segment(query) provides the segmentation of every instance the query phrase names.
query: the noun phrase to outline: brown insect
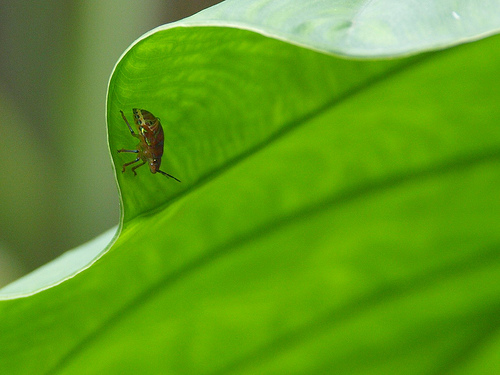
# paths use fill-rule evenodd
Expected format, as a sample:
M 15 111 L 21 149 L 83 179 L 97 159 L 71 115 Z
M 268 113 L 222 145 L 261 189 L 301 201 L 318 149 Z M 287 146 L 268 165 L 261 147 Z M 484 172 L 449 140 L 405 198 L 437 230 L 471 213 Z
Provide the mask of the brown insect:
M 120 112 L 133 137 L 138 138 L 140 142 L 135 150 L 119 149 L 118 152 L 136 153 L 139 156 L 133 161 L 123 164 L 122 173 L 125 172 L 126 167 L 142 160 L 142 163 L 132 167 L 132 172 L 137 175 L 135 170 L 144 164 L 148 163 L 151 173 L 155 174 L 158 172 L 179 182 L 177 178 L 160 170 L 161 158 L 163 154 L 164 144 L 164 135 L 160 120 L 148 111 L 134 108 L 133 111 L 134 121 L 140 134 L 135 133 L 124 114 L 122 110 Z

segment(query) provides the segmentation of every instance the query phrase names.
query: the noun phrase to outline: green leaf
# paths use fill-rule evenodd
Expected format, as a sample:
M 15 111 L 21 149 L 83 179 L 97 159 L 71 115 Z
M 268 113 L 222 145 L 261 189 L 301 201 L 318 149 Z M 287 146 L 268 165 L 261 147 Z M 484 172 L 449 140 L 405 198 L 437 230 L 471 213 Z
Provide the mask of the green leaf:
M 470 1 L 370 2 L 314 1 L 305 6 L 296 1 L 228 1 L 188 19 L 153 30 L 133 44 L 117 63 L 110 81 L 107 101 L 109 143 L 122 201 L 122 218 L 116 239 L 104 255 L 98 242 L 85 249 L 101 257 L 88 268 L 61 283 L 39 277 L 39 292 L 16 289 L 19 299 L 3 290 L 5 300 L 0 303 L 0 369 L 9 374 L 169 373 L 178 374 L 391 374 L 478 374 L 499 372 L 500 275 L 500 87 L 497 83 L 500 63 L 499 36 L 455 46 L 499 31 L 500 5 L 494 1 L 478 4 Z M 149 172 L 147 166 L 121 174 L 121 166 L 136 156 L 115 151 L 136 146 L 121 116 L 122 109 L 131 123 L 131 108 L 144 108 L 161 118 L 166 140 L 161 169 L 179 178 L 182 183 Z M 81 251 L 65 263 L 83 266 Z M 383 56 L 394 58 L 384 60 L 368 59 Z

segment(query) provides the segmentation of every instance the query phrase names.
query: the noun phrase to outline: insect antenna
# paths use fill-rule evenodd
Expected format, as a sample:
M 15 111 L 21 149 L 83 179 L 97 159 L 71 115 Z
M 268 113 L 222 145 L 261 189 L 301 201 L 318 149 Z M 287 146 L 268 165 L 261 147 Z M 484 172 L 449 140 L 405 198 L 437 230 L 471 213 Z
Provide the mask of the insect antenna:
M 157 172 L 158 172 L 177 181 L 180 182 L 182 181 L 179 180 L 175 177 L 160 170 L 157 170 Z

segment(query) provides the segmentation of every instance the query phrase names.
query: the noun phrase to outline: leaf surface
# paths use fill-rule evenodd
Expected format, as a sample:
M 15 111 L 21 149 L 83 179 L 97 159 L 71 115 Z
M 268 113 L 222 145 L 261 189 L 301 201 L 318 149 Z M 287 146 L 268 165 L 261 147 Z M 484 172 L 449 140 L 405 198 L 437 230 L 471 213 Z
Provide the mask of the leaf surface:
M 314 1 L 306 8 L 298 1 L 227 1 L 192 17 L 151 31 L 131 46 L 117 63 L 110 81 L 107 107 L 109 143 L 122 201 L 122 220 L 115 243 L 92 266 L 56 286 L 26 297 L 0 302 L 0 367 L 14 374 L 46 373 L 297 374 L 333 373 L 346 374 L 469 374 L 498 372 L 500 288 L 500 131 L 499 86 L 500 46 L 498 36 L 456 46 L 497 32 L 500 22 L 497 2 L 485 2 L 484 8 L 467 1 L 421 2 L 358 1 Z M 165 132 L 165 149 L 161 169 L 179 178 L 182 183 L 149 172 L 147 166 L 121 174 L 121 164 L 135 159 L 133 154 L 118 154 L 116 150 L 136 146 L 119 112 L 123 110 L 132 123 L 131 108 L 144 108 L 160 118 Z

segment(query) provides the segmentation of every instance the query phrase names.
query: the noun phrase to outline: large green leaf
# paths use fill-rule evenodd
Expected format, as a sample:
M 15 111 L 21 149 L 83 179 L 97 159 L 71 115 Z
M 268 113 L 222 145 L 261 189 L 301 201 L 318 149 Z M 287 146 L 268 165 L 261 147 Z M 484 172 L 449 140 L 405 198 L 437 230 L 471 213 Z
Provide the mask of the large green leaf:
M 102 254 L 102 240 L 77 250 L 54 266 L 69 270 L 57 279 L 44 277 L 44 270 L 3 290 L 4 301 L 0 302 L 0 369 L 11 374 L 53 373 L 296 374 L 330 373 L 349 374 L 479 374 L 500 372 L 498 326 L 500 322 L 500 135 L 499 38 L 495 36 L 472 43 L 450 47 L 494 33 L 500 28 L 499 2 L 446 1 L 392 2 L 316 1 L 257 1 L 228 1 L 181 22 L 158 28 L 134 43 L 118 62 L 108 86 L 108 138 L 122 200 L 122 220 L 114 243 Z M 182 183 L 149 172 L 147 167 L 121 174 L 121 165 L 135 157 L 115 151 L 136 145 L 121 117 L 120 109 L 130 118 L 132 107 L 148 109 L 162 120 L 166 138 L 162 169 L 180 179 Z M 446 48 L 441 51 L 376 61 L 367 57 L 393 57 Z

